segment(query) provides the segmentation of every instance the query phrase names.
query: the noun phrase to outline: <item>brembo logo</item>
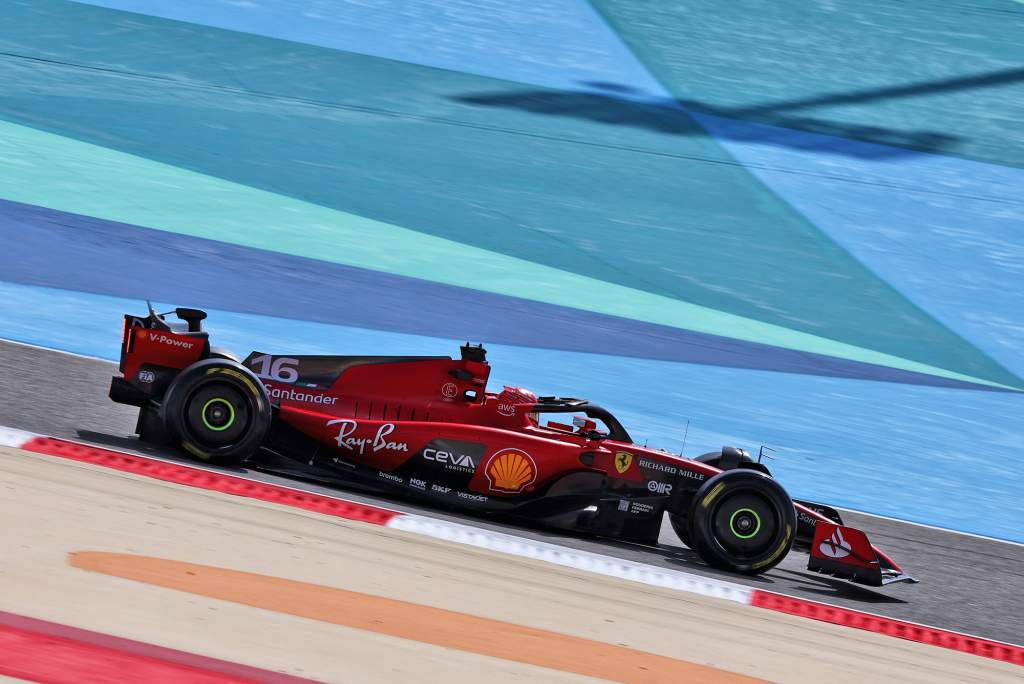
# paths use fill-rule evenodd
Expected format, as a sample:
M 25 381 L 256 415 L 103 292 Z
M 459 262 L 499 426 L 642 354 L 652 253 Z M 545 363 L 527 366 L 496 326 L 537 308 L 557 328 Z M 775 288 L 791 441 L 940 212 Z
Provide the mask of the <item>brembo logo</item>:
M 837 527 L 829 539 L 824 540 L 820 543 L 819 548 L 820 553 L 827 557 L 839 559 L 849 556 L 852 550 L 851 545 L 844 539 L 840 528 Z

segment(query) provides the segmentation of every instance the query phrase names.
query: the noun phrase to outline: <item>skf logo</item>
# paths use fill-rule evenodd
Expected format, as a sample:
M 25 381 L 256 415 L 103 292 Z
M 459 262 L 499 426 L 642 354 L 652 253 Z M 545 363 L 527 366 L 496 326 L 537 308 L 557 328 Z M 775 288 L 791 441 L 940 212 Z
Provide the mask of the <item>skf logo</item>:
M 511 493 L 518 493 L 536 480 L 537 473 L 536 464 L 530 455 L 523 451 L 515 448 L 508 448 L 497 451 L 493 454 L 487 464 L 485 471 L 490 490 Z
M 649 481 L 647 485 L 648 490 L 654 493 L 661 494 L 671 494 L 673 486 L 671 484 L 657 481 Z
M 633 460 L 633 454 L 626 452 L 617 452 L 614 457 L 615 468 L 619 474 L 624 474 L 629 468 Z
M 840 559 L 849 556 L 852 550 L 851 546 L 844 538 L 841 531 L 841 528 L 837 527 L 829 539 L 823 540 L 819 545 L 819 552 L 826 557 Z

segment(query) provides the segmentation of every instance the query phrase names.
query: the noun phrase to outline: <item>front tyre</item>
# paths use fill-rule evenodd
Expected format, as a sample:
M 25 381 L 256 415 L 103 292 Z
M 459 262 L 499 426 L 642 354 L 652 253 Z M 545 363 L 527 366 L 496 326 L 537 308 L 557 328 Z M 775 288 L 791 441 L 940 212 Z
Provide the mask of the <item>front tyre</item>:
M 175 438 L 188 453 L 205 462 L 223 465 L 237 465 L 252 455 L 259 448 L 270 426 L 271 417 L 269 397 L 262 383 L 245 367 L 226 359 L 206 359 L 186 368 L 174 381 L 168 391 L 163 408 L 164 423 Z
M 793 544 L 796 527 L 796 514 L 792 501 L 784 489 L 773 479 L 757 471 L 737 469 L 723 472 L 706 481 L 693 499 L 689 522 L 689 537 L 694 543 L 690 546 L 711 566 L 746 574 L 760 574 L 775 566 L 787 555 Z

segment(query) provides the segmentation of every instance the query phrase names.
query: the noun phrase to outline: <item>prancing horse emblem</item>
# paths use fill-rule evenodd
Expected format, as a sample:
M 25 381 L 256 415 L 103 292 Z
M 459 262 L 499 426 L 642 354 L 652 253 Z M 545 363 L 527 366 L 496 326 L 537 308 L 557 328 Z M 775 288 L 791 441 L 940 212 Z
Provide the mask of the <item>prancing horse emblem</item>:
M 633 454 L 626 452 L 616 452 L 614 459 L 615 467 L 618 473 L 623 474 L 628 470 L 633 460 Z

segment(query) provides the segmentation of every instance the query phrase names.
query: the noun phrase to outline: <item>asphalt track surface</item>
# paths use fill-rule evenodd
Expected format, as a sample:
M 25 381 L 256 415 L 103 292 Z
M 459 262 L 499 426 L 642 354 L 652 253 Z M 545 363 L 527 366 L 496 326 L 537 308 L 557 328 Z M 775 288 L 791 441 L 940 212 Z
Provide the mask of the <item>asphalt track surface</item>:
M 1024 643 L 1024 546 L 853 513 L 844 516 L 851 525 L 865 530 L 873 541 L 922 582 L 916 585 L 901 584 L 876 590 L 805 571 L 806 555 L 795 553 L 766 575 L 750 579 L 706 568 L 689 549 L 681 546 L 666 523 L 657 548 L 569 536 L 553 531 L 512 526 L 404 501 L 346 490 L 341 494 L 347 499 L 513 533 L 523 537 L 740 583 L 754 587 L 1017 644 Z M 117 369 L 112 363 L 0 341 L 0 425 L 97 444 L 117 449 L 187 461 L 182 455 L 141 445 L 134 436 L 136 409 L 112 403 L 106 396 L 109 378 Z M 338 494 L 338 490 L 246 470 L 245 476 L 313 491 Z

